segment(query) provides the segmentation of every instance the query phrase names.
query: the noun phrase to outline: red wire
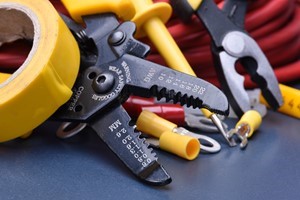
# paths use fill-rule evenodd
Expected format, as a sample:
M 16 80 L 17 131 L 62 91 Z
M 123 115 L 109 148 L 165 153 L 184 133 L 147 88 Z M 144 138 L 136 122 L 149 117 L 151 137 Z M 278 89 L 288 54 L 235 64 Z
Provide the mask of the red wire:
M 286 12 L 287 8 L 293 3 L 294 5 L 295 0 L 282 0 L 278 1 L 265 1 L 265 4 L 257 9 L 246 16 L 245 23 L 246 30 L 250 32 L 263 26 L 274 19 L 276 16 L 280 15 L 285 12 Z
M 289 22 L 289 21 L 291 17 L 295 11 L 295 7 L 293 6 L 289 6 L 286 11 L 281 14 L 283 15 L 278 15 L 272 20 L 265 25 L 257 29 L 256 29 L 251 32 L 251 36 L 255 38 L 255 39 L 259 39 L 261 37 L 272 34 L 275 31 L 282 27 Z
M 245 21 L 245 26 L 250 35 L 255 39 L 266 55 L 273 67 L 276 75 L 280 82 L 294 81 L 300 79 L 300 64 L 299 60 L 300 54 L 300 28 L 299 24 L 300 18 L 300 0 L 282 0 L 278 1 L 260 0 L 249 1 L 249 6 Z M 167 24 L 169 30 L 198 76 L 207 80 L 214 84 L 219 85 L 216 75 L 210 50 L 210 37 L 199 20 L 194 16 L 191 23 L 183 24 L 174 14 Z M 17 69 L 25 60 L 31 48 L 31 43 L 24 41 L 17 41 L 11 44 L 5 44 L 0 47 L 0 67 L 1 71 L 12 71 Z M 145 38 L 141 41 L 148 43 L 152 48 L 151 54 L 148 57 L 149 60 L 166 65 L 162 58 L 157 52 L 149 40 Z M 67 14 L 66 10 L 59 0 L 51 0 L 51 2 L 60 13 Z M 242 69 L 241 74 L 245 75 L 246 80 L 245 82 L 246 86 L 253 86 L 248 76 Z M 223 4 L 223 0 L 215 0 L 220 8 Z M 154 2 L 164 2 L 169 3 L 169 0 L 154 0 Z
M 255 38 L 270 61 L 274 68 L 285 68 L 285 65 L 289 66 L 290 63 L 294 62 L 297 64 L 293 64 L 294 68 L 288 68 L 288 70 L 297 70 L 300 66 L 298 62 L 300 56 L 299 41 L 300 30 L 299 22 L 300 18 L 299 5 L 295 0 L 267 1 L 263 1 L 259 0 L 251 5 L 250 9 L 252 12 L 248 13 L 246 17 L 246 28 L 252 30 L 249 34 Z M 198 76 L 216 84 L 217 85 L 216 74 L 212 65 L 213 61 L 209 50 L 210 38 L 207 33 L 205 33 L 202 25 L 193 19 L 193 26 L 199 26 L 198 33 L 195 33 L 196 28 L 188 30 L 189 26 L 175 23 L 168 29 L 176 33 L 175 38 L 180 48 Z M 296 73 L 286 78 L 282 78 L 281 74 L 282 70 L 275 74 L 283 81 L 299 79 L 300 74 Z M 154 60 L 159 63 L 161 58 L 154 50 L 153 53 L 149 58 L 150 60 Z M 253 86 L 249 81 L 246 81 L 246 85 Z M 189 32 L 189 36 L 185 35 Z M 253 9 L 253 4 L 256 9 Z M 255 4 L 259 2 L 261 4 Z

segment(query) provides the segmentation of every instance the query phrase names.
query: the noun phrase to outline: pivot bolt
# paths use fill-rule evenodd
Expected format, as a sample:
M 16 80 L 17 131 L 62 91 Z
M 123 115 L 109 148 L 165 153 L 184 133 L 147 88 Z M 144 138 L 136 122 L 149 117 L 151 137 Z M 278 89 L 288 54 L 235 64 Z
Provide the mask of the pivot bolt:
M 92 87 L 96 93 L 102 94 L 108 92 L 114 85 L 115 80 L 113 75 L 109 73 L 103 73 L 94 78 L 92 85 Z
M 117 31 L 113 32 L 109 37 L 108 40 L 111 45 L 117 46 L 121 44 L 125 41 L 126 35 L 121 31 Z

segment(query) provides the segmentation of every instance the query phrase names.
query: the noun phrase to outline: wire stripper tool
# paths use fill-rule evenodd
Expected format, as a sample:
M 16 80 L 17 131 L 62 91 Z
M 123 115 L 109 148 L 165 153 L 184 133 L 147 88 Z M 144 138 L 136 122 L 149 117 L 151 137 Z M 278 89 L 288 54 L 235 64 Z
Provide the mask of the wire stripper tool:
M 70 100 L 57 111 L 53 117 L 57 120 L 72 122 L 85 123 L 91 127 L 128 168 L 140 179 L 150 184 L 157 185 L 164 185 L 171 182 L 171 177 L 159 163 L 156 156 L 144 141 L 140 138 L 140 134 L 130 122 L 131 120 L 129 116 L 121 104 L 127 100 L 131 94 L 144 97 L 149 97 L 154 96 L 159 99 L 164 98 L 168 101 L 194 107 L 204 107 L 217 113 L 228 114 L 228 103 L 225 95 L 217 88 L 211 84 L 198 78 L 187 75 L 145 60 L 145 58 L 149 51 L 149 47 L 133 38 L 134 33 L 136 28 L 133 22 L 124 22 L 121 25 L 115 15 L 110 13 L 81 16 L 85 24 L 85 28 L 70 19 L 64 18 L 69 27 L 80 44 L 82 58 L 79 75 L 73 88 L 73 95 Z
M 249 98 L 243 85 L 244 78 L 236 70 L 236 63 L 239 61 L 251 77 L 252 81 L 256 83 L 261 90 L 264 97 L 268 103 L 273 109 L 277 109 L 282 103 L 282 97 L 276 77 L 266 57 L 258 45 L 248 34 L 244 28 L 244 20 L 247 7 L 247 1 L 243 0 L 226 0 L 223 8 L 221 11 L 212 0 L 171 0 L 172 7 L 178 15 L 180 17 L 185 21 L 189 20 L 193 14 L 196 14 L 203 23 L 212 38 L 212 51 L 214 56 L 216 71 L 222 84 L 223 90 L 236 114 L 240 117 L 247 111 L 251 109 Z

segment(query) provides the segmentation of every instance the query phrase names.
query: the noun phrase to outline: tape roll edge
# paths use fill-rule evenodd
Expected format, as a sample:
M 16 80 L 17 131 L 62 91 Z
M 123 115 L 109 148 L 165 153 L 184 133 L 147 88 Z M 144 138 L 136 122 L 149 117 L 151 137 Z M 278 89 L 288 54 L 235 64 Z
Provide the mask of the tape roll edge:
M 41 33 L 39 43 L 35 52 L 31 59 L 21 72 L 6 83 L 0 87 L 0 142 L 2 142 L 16 138 L 25 134 L 38 126 L 46 120 L 63 104 L 71 97 L 72 93 L 71 89 L 76 79 L 79 68 L 79 49 L 75 40 L 70 32 L 50 2 L 46 1 L 40 1 L 38 5 L 29 0 L 15 0 L 5 1 L 1 0 L 0 6 L 4 4 L 8 5 L 17 4 L 22 7 L 29 9 L 34 15 L 36 15 L 41 26 Z

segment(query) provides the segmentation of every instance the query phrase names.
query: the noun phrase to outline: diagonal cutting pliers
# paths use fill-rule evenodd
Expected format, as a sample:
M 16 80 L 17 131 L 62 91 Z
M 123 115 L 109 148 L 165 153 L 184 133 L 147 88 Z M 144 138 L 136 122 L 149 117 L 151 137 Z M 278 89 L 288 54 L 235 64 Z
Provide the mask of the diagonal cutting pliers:
M 235 64 L 240 63 L 249 74 L 252 81 L 256 83 L 261 90 L 264 97 L 268 103 L 273 109 L 277 109 L 283 102 L 277 79 L 266 57 L 258 45 L 254 40 L 244 29 L 244 20 L 247 8 L 247 0 L 226 0 L 223 9 L 219 9 L 213 0 L 171 0 L 171 4 L 178 16 L 182 18 L 185 21 L 189 20 L 194 13 L 203 23 L 210 35 L 212 40 L 212 52 L 214 57 L 216 72 L 221 83 L 221 86 L 236 114 L 240 117 L 247 111 L 251 109 L 250 99 L 249 98 L 244 87 L 244 77 L 237 72 Z

